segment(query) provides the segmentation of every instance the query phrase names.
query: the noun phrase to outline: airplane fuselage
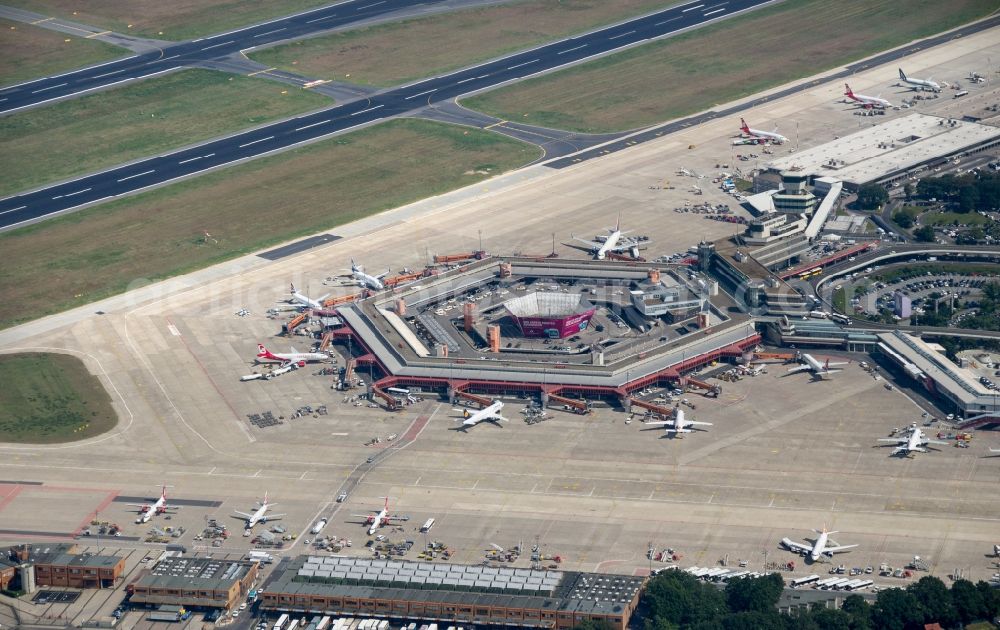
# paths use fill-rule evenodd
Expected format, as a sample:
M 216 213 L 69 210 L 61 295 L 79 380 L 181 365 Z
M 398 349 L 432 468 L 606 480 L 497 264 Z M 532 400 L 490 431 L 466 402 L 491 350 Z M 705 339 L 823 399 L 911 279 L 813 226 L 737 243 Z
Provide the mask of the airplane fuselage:
M 622 232 L 619 230 L 615 230 L 607 237 L 598 249 L 596 253 L 596 258 L 599 260 L 604 260 L 609 252 L 614 250 L 622 236 Z
M 155 503 L 151 505 L 141 512 L 140 517 L 138 522 L 145 523 L 150 521 L 152 517 L 159 513 L 165 507 L 165 498 L 161 496 Z
M 811 561 L 816 562 L 820 560 L 826 547 L 828 536 L 828 532 L 821 532 L 817 538 L 809 554 Z
M 292 297 L 293 301 L 305 307 L 315 309 L 322 309 L 325 307 L 319 301 L 311 299 L 309 297 L 297 292 L 293 292 Z
M 485 408 L 470 415 L 464 420 L 463 425 L 469 426 L 473 426 L 481 422 L 498 416 L 504 405 L 502 401 L 497 401 Z
M 371 517 L 371 524 L 368 531 L 368 535 L 375 535 L 378 529 L 386 523 L 388 514 L 386 509 L 383 509 L 375 515 Z

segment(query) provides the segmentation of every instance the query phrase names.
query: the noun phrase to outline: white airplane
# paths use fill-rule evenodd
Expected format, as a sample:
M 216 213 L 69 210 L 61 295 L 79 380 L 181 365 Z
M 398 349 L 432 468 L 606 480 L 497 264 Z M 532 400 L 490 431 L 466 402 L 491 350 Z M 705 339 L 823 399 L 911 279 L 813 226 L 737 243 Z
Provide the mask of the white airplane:
M 297 363 L 301 365 L 307 362 L 320 361 L 327 361 L 331 358 L 326 353 L 316 352 L 297 352 L 293 347 L 291 352 L 287 353 L 274 353 L 268 350 L 264 345 L 259 343 L 256 358 L 257 363 L 268 361 L 279 362 L 283 364 L 292 363 Z
M 353 515 L 353 516 L 365 519 L 364 524 L 369 525 L 368 535 L 375 535 L 379 528 L 387 525 L 391 525 L 393 520 L 402 521 L 408 521 L 409 517 L 393 515 L 389 515 L 388 497 L 383 497 L 385 501 L 384 507 L 377 512 L 372 510 L 370 514 L 364 515 Z
M 266 491 L 263 500 L 256 503 L 252 514 L 238 511 L 234 511 L 234 516 L 245 520 L 245 529 L 250 530 L 258 523 L 265 523 L 269 520 L 279 520 L 286 514 L 266 514 L 270 509 L 277 505 L 268 502 Z
M 775 131 L 770 132 L 749 128 L 745 120 L 741 117 L 741 127 L 740 129 L 746 140 L 750 140 L 751 143 L 762 144 L 770 143 L 775 144 L 781 144 L 788 141 L 788 139 Z
M 687 421 L 683 410 L 679 407 L 675 409 L 673 419 L 665 421 L 643 422 L 644 427 L 656 428 L 661 427 L 665 427 L 665 433 L 669 435 L 675 435 L 691 433 L 694 431 L 688 427 L 697 426 L 712 426 L 712 423 L 693 421 Z
M 914 90 L 929 90 L 933 92 L 941 92 L 941 86 L 937 83 L 930 79 L 920 79 L 907 77 L 900 67 L 898 70 L 902 88 L 903 87 L 909 87 Z
M 371 275 L 366 273 L 363 267 L 357 263 L 352 259 L 350 273 L 344 275 L 349 275 L 353 282 L 352 283 L 361 287 L 377 291 L 383 290 L 385 287 L 382 281 L 389 273 L 390 269 L 378 275 Z
M 588 240 L 572 236 L 573 239 L 586 245 L 586 251 L 592 252 L 597 260 L 604 260 L 609 253 L 618 253 L 625 252 L 629 253 L 634 257 L 638 257 L 639 241 L 632 238 L 623 238 L 629 232 L 620 230 L 620 215 L 614 228 L 607 228 L 609 234 L 605 237 L 597 237 L 601 240 Z M 585 249 L 574 245 L 570 245 L 581 249 Z
M 986 80 L 984 76 L 974 71 L 970 71 L 968 78 L 971 82 L 976 83 L 984 83 Z
M 847 365 L 847 362 L 841 362 L 831 363 L 828 358 L 824 363 L 820 363 L 819 361 L 809 354 L 802 354 L 800 359 L 804 364 L 790 369 L 786 373 L 791 374 L 809 371 L 818 379 L 824 379 L 830 376 L 834 372 L 840 370 L 834 366 Z
M 467 409 L 455 410 L 463 412 L 463 417 L 454 419 L 457 421 L 462 420 L 462 425 L 456 429 L 465 432 L 467 429 L 485 421 L 493 423 L 499 426 L 498 422 L 503 421 L 509 421 L 500 414 L 504 404 L 500 401 L 496 401 L 487 407 L 478 411 L 471 413 Z
M 892 450 L 892 455 L 909 455 L 916 452 L 928 452 L 927 444 L 947 445 L 947 442 L 932 440 L 928 439 L 916 423 L 912 423 L 909 428 L 906 436 L 898 438 L 882 438 L 877 441 L 892 443 L 898 445 Z
M 846 90 L 844 94 L 849 99 L 854 101 L 866 108 L 875 108 L 880 109 L 891 108 L 892 104 L 888 100 L 877 97 L 873 97 L 854 93 L 848 84 L 845 83 Z
M 149 522 L 153 516 L 165 513 L 171 513 L 168 511 L 179 509 L 177 508 L 168 506 L 165 491 L 168 486 L 163 485 L 161 489 L 161 495 L 153 504 L 137 504 L 131 503 L 127 505 L 139 508 L 139 515 L 134 523 L 138 524 Z
M 313 299 L 295 290 L 293 283 L 290 287 L 291 298 L 287 302 L 299 305 L 300 307 L 320 310 L 325 308 L 323 303 L 330 294 L 329 293 L 317 299 Z
M 830 557 L 835 553 L 840 553 L 856 547 L 859 545 L 838 545 L 835 541 L 829 540 L 829 535 L 839 533 L 835 531 L 829 533 L 825 527 L 821 530 L 812 530 L 819 535 L 810 545 L 794 542 L 787 538 L 782 539 L 781 544 L 786 548 L 807 557 L 812 562 L 816 562 L 822 559 L 823 556 Z M 832 547 L 826 544 L 831 543 Z

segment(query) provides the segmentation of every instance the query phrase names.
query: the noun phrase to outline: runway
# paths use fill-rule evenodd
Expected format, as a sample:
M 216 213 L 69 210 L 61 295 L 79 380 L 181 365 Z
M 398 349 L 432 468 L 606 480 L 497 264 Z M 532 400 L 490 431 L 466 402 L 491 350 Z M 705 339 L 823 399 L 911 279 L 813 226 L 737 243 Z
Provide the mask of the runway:
M 447 0 L 349 0 L 237 30 L 199 39 L 168 45 L 159 50 L 24 83 L 0 89 L 0 115 L 58 99 L 80 94 L 214 60 L 245 50 L 287 40 L 291 40 L 372 19 L 398 11 L 442 3 Z
M 0 200 L 0 230 L 35 221 L 51 215 L 124 195 L 239 161 L 271 153 L 420 109 L 432 104 L 494 87 L 714 21 L 773 2 L 769 0 L 734 0 L 727 2 L 690 2 L 579 36 L 562 40 L 454 72 L 385 91 L 366 99 L 331 107 L 308 115 L 276 123 L 168 154 L 136 162 L 31 192 Z M 315 12 L 285 19 L 289 20 L 318 19 Z M 371 9 L 392 5 L 398 8 L 408 3 L 398 0 Z M 252 27 L 266 32 L 278 27 L 272 24 Z M 325 10 L 341 12 L 346 3 Z M 237 36 L 233 34 L 215 36 L 226 41 Z M 371 4 L 370 0 L 360 0 L 363 4 L 356 12 Z M 212 44 L 220 50 L 229 43 Z M 204 49 L 205 39 L 197 44 Z

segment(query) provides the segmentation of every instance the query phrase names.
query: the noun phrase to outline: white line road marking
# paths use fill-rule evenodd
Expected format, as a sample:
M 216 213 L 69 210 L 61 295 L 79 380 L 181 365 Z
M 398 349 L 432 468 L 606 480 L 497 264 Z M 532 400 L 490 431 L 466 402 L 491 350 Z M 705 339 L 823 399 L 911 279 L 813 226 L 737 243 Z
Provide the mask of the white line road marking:
M 178 162 L 179 165 L 210 157 L 215 156 L 215 152 L 210 154 L 208 154 L 191 158 Z
M 351 116 L 353 116 L 368 112 L 382 107 L 384 106 L 381 104 L 367 109 L 352 113 Z
M 203 51 L 233 43 L 236 41 L 234 40 L 233 40 L 221 43 L 212 45 L 201 49 Z
M 421 93 L 406 97 L 405 98 L 404 100 L 408 100 L 431 93 L 437 91 L 437 88 L 435 88 Z
M 133 175 L 123 178 L 117 180 L 119 183 L 124 181 L 145 175 L 150 174 L 155 172 L 155 169 L 147 171 L 137 174 Z
M 382 4 L 384 4 L 386 0 L 380 0 L 379 2 L 375 2 L 375 3 L 356 8 L 355 10 L 358 11 L 368 8 L 376 6 Z
M 660 22 L 655 23 L 654 26 L 658 26 L 674 21 L 681 19 L 681 16 L 677 16 Z
M 165 61 L 176 58 L 180 56 L 180 54 L 176 54 L 171 56 L 156 60 L 150 63 L 157 63 Z
M 310 20 L 309 20 L 305 23 L 309 24 L 329 19 L 336 17 L 336 13 L 331 15 Z
M 181 336 L 181 334 L 179 330 L 176 326 L 172 324 L 168 324 L 168 329 L 171 334 L 175 336 Z
M 33 94 L 42 92 L 60 87 L 62 87 L 68 85 L 68 81 L 67 83 L 64 83 L 47 87 L 37 90 L 30 92 Z
M 683 9 L 682 12 L 688 12 L 705 6 L 704 4 L 700 4 L 698 5 Z
M 89 191 L 93 189 L 91 188 L 86 188 L 72 193 L 68 193 L 63 196 L 68 197 L 84 193 Z
M 707 16 L 723 12 L 727 9 L 721 8 L 716 10 L 708 12 L 703 14 L 703 16 L 707 17 Z
M 122 69 L 106 73 L 92 77 L 94 79 L 101 78 L 124 72 L 127 70 L 125 69 Z
M 637 31 L 633 30 L 628 32 L 624 33 L 611 37 L 607 38 L 610 40 L 608 41 L 613 40 L 633 34 Z
M 2 98 L 1 100 L 0 98 L 0 102 L 2 102 L 8 100 L 7 98 Z
M 64 195 L 60 195 L 52 197 L 53 200 L 57 200 L 62 198 L 63 196 Z
M 575 51 L 586 47 L 587 45 L 588 44 L 584 44 L 579 46 L 569 49 L 558 52 L 557 54 L 560 55 Z
M 540 61 L 540 59 L 533 59 L 533 60 L 507 67 L 506 69 L 509 70 L 517 68 L 531 64 Z
M 238 148 L 242 148 L 261 142 L 272 139 L 276 136 L 268 136 L 270 137 L 263 138 L 239 145 Z
M 471 77 L 473 78 L 464 79 L 460 81 L 457 82 L 456 85 L 461 84 L 466 82 L 471 81 L 475 79 L 475 77 Z
M 294 131 L 299 131 L 313 127 L 331 122 L 334 119 L 329 119 L 314 123 L 301 127 L 294 129 Z
M 0 211 L 0 215 L 1 215 L 27 208 L 27 207 L 28 206 L 24 205 L 22 206 L 1 212 Z
M 268 35 L 286 30 L 287 30 L 286 26 L 281 28 L 277 29 L 256 35 L 254 35 L 254 38 L 262 37 Z
M 717 8 L 722 7 L 728 4 L 728 1 L 724 2 L 719 3 L 706 8 L 705 11 L 710 11 Z

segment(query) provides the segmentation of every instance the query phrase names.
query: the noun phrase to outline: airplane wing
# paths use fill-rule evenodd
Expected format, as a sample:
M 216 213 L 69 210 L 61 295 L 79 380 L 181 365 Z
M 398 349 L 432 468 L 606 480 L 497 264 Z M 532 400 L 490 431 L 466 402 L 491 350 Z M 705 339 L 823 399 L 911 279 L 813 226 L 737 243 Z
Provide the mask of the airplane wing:
M 704 426 L 712 426 L 712 423 L 696 421 L 687 421 L 686 423 L 687 425 Z
M 268 521 L 281 519 L 283 516 L 287 515 L 283 513 L 281 514 L 269 514 L 265 515 L 264 519 Z
M 808 552 L 812 550 L 811 546 L 800 543 L 795 542 L 787 538 L 782 538 L 781 544 L 790 550 L 798 552 Z
M 238 511 L 234 511 L 235 515 L 244 518 L 244 519 L 248 519 L 252 517 L 252 515 L 242 512 Z
M 823 553 L 827 554 L 838 553 L 846 551 L 853 548 L 858 547 L 858 544 L 852 545 L 842 545 L 824 548 Z
M 130 503 L 129 503 L 125 505 L 127 505 L 132 507 L 141 508 L 146 508 L 151 506 L 152 504 L 150 503 L 144 504 Z
M 826 364 L 826 367 L 831 367 L 847 365 L 850 363 L 848 362 L 831 362 Z
M 388 276 L 391 271 L 391 269 L 387 269 L 386 271 L 382 273 L 375 276 L 374 277 L 379 280 L 381 280 Z
M 651 422 L 644 422 L 641 424 L 645 427 L 652 427 L 657 428 L 669 425 L 674 425 L 673 421 L 653 421 Z
M 925 440 L 922 445 L 932 444 L 937 445 L 948 445 L 949 443 L 944 441 L 932 440 Z
M 807 363 L 806 365 L 802 365 L 788 369 L 787 372 L 789 374 L 799 373 L 812 370 L 811 368 Z
M 898 444 L 904 444 L 908 442 L 908 439 L 904 438 L 881 438 L 876 441 L 882 442 Z

